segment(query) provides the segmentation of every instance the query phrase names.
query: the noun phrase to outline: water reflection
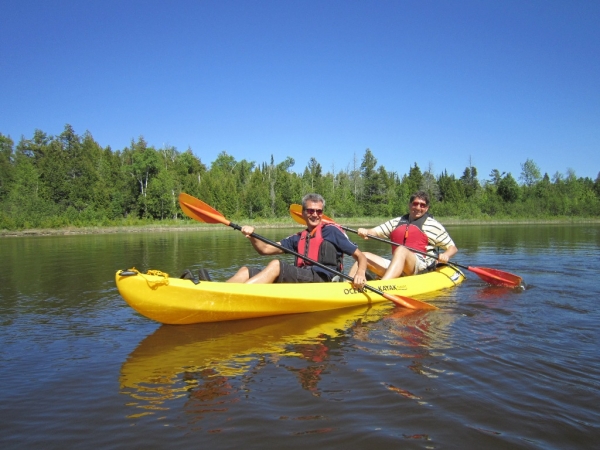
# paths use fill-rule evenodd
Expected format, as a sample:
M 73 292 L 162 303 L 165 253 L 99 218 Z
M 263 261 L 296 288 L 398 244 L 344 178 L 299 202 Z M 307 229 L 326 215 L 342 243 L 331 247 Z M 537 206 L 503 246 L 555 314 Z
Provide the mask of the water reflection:
M 337 337 L 339 329 L 344 329 L 347 320 L 351 320 L 356 312 L 351 313 L 309 314 L 253 319 L 249 320 L 185 326 L 162 326 L 140 343 L 122 367 L 120 382 L 123 391 L 140 402 L 131 405 L 137 408 L 149 410 L 155 409 L 167 401 L 181 397 L 189 397 L 190 401 L 213 399 L 230 394 L 232 388 L 227 380 L 233 377 L 242 377 L 250 372 L 255 373 L 263 366 L 267 357 L 275 359 L 298 354 L 292 349 L 294 345 L 319 345 L 324 336 Z
M 129 417 L 133 419 L 175 408 L 183 408 L 188 413 L 203 416 L 211 412 L 222 412 L 250 391 L 249 384 L 268 366 L 283 369 L 292 374 L 302 389 L 317 397 L 321 395 L 319 386 L 323 379 L 332 373 L 332 365 L 340 364 L 347 356 L 348 347 L 377 354 L 382 352 L 413 360 L 413 371 L 428 374 L 419 360 L 428 354 L 431 339 L 439 339 L 439 322 L 432 328 L 427 312 L 413 311 L 381 304 L 366 308 L 362 307 L 316 313 L 282 316 L 227 322 L 180 326 L 162 326 L 142 341 L 122 365 L 120 378 L 121 392 L 131 397 Z M 401 388 L 387 387 L 401 393 Z

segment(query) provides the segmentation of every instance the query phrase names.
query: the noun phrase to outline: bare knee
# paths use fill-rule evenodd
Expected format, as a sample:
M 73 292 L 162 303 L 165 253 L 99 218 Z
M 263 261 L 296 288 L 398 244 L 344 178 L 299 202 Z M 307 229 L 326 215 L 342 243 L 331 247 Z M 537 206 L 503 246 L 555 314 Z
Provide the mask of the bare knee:
M 236 283 L 244 283 L 248 281 L 250 277 L 250 275 L 248 267 L 244 266 L 239 269 L 238 270 L 231 278 L 227 280 L 227 282 Z
M 273 283 L 279 277 L 280 271 L 280 264 L 279 260 L 271 260 L 268 264 L 263 270 L 253 277 L 247 280 L 246 283 L 251 284 L 269 283 Z
M 390 261 L 378 255 L 367 252 L 364 252 L 367 259 L 367 268 L 378 276 L 382 276 L 385 272 L 390 263 Z

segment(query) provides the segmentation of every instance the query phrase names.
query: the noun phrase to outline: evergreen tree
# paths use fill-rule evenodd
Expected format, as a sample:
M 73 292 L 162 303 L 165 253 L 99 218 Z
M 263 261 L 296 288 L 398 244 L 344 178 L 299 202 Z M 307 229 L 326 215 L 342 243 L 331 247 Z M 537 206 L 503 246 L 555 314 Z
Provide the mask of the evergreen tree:
M 304 171 L 303 178 L 305 182 L 306 188 L 307 193 L 311 192 L 315 193 L 319 193 L 321 189 L 322 179 L 322 167 L 314 157 L 311 157 Z
M 464 195 L 468 198 L 474 197 L 480 187 L 480 185 L 477 176 L 477 171 L 476 167 L 469 166 L 465 168 L 465 169 L 460 179 L 463 185 L 464 189 Z
M 455 177 L 454 175 L 448 175 L 447 170 L 446 170 L 437 178 L 437 183 L 439 190 L 439 200 L 442 202 L 456 205 L 461 202 L 464 197 L 463 186 Z
M 379 206 L 382 201 L 383 181 L 380 175 L 382 173 L 376 170 L 377 161 L 370 149 L 367 148 L 364 155 L 360 168 L 360 172 L 363 182 L 363 187 L 361 199 L 364 212 L 367 216 L 379 216 Z M 386 179 L 387 175 L 383 167 L 383 177 Z
M 412 166 L 409 170 L 408 176 L 405 177 L 403 181 L 406 184 L 407 188 L 411 195 L 419 190 L 423 182 L 423 176 L 421 170 L 415 161 L 413 168 Z
M 5 136 L 0 133 L 0 203 L 7 197 L 14 179 L 13 159 L 14 155 L 13 154 L 14 142 L 9 137 Z

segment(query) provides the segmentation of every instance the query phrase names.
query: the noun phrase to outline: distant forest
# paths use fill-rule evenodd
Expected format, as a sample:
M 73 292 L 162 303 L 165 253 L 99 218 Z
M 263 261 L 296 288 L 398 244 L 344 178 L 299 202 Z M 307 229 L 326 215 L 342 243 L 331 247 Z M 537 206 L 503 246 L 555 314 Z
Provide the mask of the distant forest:
M 403 174 L 387 170 L 369 149 L 338 171 L 325 171 L 314 156 L 305 168 L 296 171 L 294 158 L 261 162 L 236 159 L 223 150 L 209 165 L 189 149 L 182 152 L 169 145 L 159 149 L 148 145 L 142 136 L 120 151 L 101 147 L 88 131 L 79 137 L 69 124 L 59 136 L 51 136 L 37 129 L 29 140 L 24 137 L 15 145 L 11 138 L 0 133 L 0 229 L 13 230 L 40 228 L 128 225 L 187 219 L 179 208 L 178 194 L 184 192 L 201 199 L 231 219 L 269 219 L 289 217 L 289 204 L 300 202 L 304 193 L 319 192 L 326 200 L 326 214 L 332 217 L 376 217 L 391 218 L 406 212 L 409 195 L 418 190 L 428 191 L 432 200 L 430 211 L 436 216 L 469 219 L 538 219 L 578 217 L 600 217 L 600 174 L 594 179 L 578 177 L 570 168 L 566 173 L 542 174 L 536 162 L 529 159 L 521 163 L 521 173 L 514 175 L 495 168 L 484 180 L 474 166 L 467 166 L 462 174 L 432 173 L 431 168 L 424 170 L 415 163 Z

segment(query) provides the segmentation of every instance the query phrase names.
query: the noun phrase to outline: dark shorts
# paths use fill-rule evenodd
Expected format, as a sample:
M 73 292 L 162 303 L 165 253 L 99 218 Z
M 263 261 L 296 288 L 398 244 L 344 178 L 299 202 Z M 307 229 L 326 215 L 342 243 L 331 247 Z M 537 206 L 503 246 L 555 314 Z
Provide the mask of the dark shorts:
M 280 266 L 280 273 L 276 283 L 305 283 L 326 282 L 331 280 L 327 275 L 314 270 L 310 267 L 301 268 L 283 261 L 279 260 Z M 254 267 L 248 268 L 250 277 L 254 276 L 262 270 Z

